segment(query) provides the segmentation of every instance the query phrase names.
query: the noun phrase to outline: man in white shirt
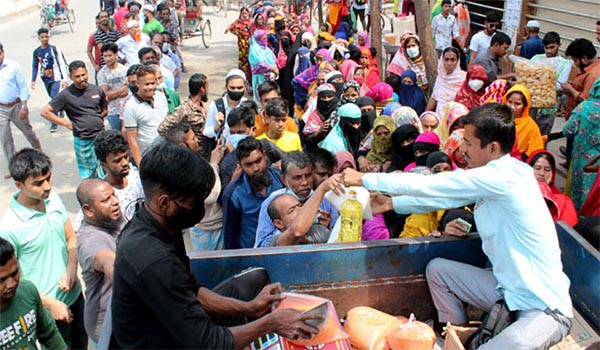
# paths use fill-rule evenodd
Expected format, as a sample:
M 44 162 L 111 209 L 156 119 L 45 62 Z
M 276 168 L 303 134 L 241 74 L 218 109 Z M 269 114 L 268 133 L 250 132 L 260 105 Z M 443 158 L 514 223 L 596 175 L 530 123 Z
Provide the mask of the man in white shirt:
M 483 52 L 490 47 L 490 42 L 492 37 L 501 26 L 501 17 L 500 13 L 494 11 L 487 14 L 484 23 L 486 28 L 473 36 L 470 43 L 469 49 L 471 53 L 470 55 L 469 64 L 472 65 L 478 53 Z
M 499 104 L 487 104 L 474 108 L 462 119 L 465 125 L 463 149 L 470 169 L 433 176 L 414 174 L 363 174 L 345 168 L 343 181 L 346 186 L 364 185 L 367 189 L 397 196 L 391 198 L 381 195 L 372 196 L 371 206 L 374 214 L 394 210 L 398 213 L 424 213 L 439 209 L 454 208 L 475 202 L 474 218 L 478 228 L 483 250 L 491 262 L 491 270 L 441 258 L 432 259 L 426 267 L 426 278 L 441 323 L 463 324 L 468 321 L 465 309 L 465 302 L 488 312 L 497 300 L 503 298 L 509 310 L 515 314 L 514 322 L 478 349 L 547 349 L 567 335 L 571 327 L 573 314 L 569 290 L 570 281 L 563 271 L 556 229 L 531 168 L 509 155 L 515 140 L 515 127 L 509 107 Z M 446 228 L 445 235 L 465 236 L 466 229 L 454 219 Z
M 458 37 L 458 27 L 454 16 L 450 15 L 451 7 L 451 0 L 442 0 L 442 12 L 433 18 L 431 26 L 432 31 L 435 41 L 435 49 L 439 58 L 445 48 L 452 46 L 452 37 Z
M 131 20 L 127 22 L 129 34 L 121 38 L 116 42 L 119 49 L 119 57 L 125 59 L 128 65 L 138 64 L 139 62 L 138 53 L 141 48 L 150 46 L 150 40 L 148 36 L 142 32 L 138 21 Z

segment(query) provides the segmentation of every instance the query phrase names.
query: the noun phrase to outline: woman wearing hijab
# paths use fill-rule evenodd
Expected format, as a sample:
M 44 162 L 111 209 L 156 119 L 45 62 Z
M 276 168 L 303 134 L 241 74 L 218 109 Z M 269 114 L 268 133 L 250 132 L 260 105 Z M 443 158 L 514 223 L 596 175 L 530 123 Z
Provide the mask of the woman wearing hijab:
M 308 50 L 302 46 L 302 40 L 295 40 L 287 51 L 287 60 L 284 68 L 280 68 L 279 80 L 278 83 L 281 89 L 281 95 L 288 103 L 289 115 L 293 115 L 294 99 L 291 82 L 295 75 L 295 70 L 298 69 L 297 63 L 301 65 L 302 71 L 310 67 L 309 63 L 310 61 Z M 306 50 L 305 54 L 302 58 L 300 52 L 301 47 Z M 296 36 L 297 39 L 302 37 L 303 31 Z
M 414 110 L 419 114 L 423 113 L 426 108 L 425 95 L 423 91 L 418 87 L 417 82 L 417 76 L 415 72 L 411 70 L 406 70 L 400 75 L 401 83 L 401 87 L 399 93 L 399 102 L 401 105 L 410 107 Z
M 400 103 L 396 102 L 388 102 L 382 110 L 381 109 L 380 115 L 386 115 L 392 117 L 395 111 L 403 107 Z
M 303 30 L 309 33 L 314 37 L 314 31 L 310 23 L 310 20 L 309 16 L 305 13 L 303 13 L 299 18 L 301 25 L 301 30 Z
M 340 151 L 347 151 L 354 155 L 356 154 L 360 146 L 361 136 L 360 128 L 361 116 L 360 108 L 354 104 L 348 103 L 338 108 L 337 113 L 338 117 L 338 121 L 331 131 L 322 142 L 321 147 L 335 154 Z
M 360 96 L 360 85 L 356 81 L 350 80 L 343 84 L 342 91 L 342 96 L 340 100 L 340 105 L 348 103 L 352 103 L 356 104 L 357 101 Z
M 388 102 L 392 102 L 393 94 L 393 88 L 388 84 L 383 82 L 379 82 L 374 85 L 365 96 L 371 97 L 375 102 L 378 107 L 383 108 Z
M 330 123 L 330 119 L 336 112 L 338 105 L 338 100 L 335 93 L 335 88 L 333 85 L 325 83 L 318 87 L 317 92 L 318 96 L 317 99 L 316 108 L 308 117 L 305 121 L 303 132 L 307 146 L 314 147 L 323 140 L 328 134 L 332 126 Z
M 571 167 L 572 167 L 572 180 L 570 188 L 571 192 L 571 197 L 577 209 L 580 209 L 586 199 L 594 181 L 594 173 L 585 172 L 584 168 L 588 160 L 596 157 L 600 152 L 600 79 L 597 79 L 590 90 L 590 95 L 589 99 L 582 102 L 573 110 L 569 119 L 563 129 L 563 133 L 574 137 Z
M 466 78 L 461 88 L 456 95 L 455 101 L 462 104 L 469 109 L 471 109 L 482 104 L 481 99 L 486 90 L 483 87 L 488 83 L 488 78 L 484 67 L 475 63 L 467 69 Z
M 544 149 L 544 144 L 539 127 L 533 118 L 528 114 L 531 107 L 531 96 L 529 90 L 523 85 L 517 84 L 508 90 L 504 97 L 502 102 L 510 107 L 513 114 L 517 137 L 517 147 L 520 153 L 523 154 L 525 159 L 536 150 Z
M 361 59 L 360 57 L 361 64 L 364 70 L 365 82 L 366 87 L 371 88 L 377 83 L 381 82 L 380 77 L 380 72 L 378 68 L 376 60 L 373 59 L 371 49 L 361 49 Z
M 339 25 L 334 35 L 336 39 L 341 39 L 347 41 L 350 39 L 350 34 L 351 30 L 350 26 L 347 21 L 342 21 Z
M 461 118 L 468 114 L 469 110 L 463 105 L 459 103 L 455 102 L 451 102 L 447 104 L 447 105 L 443 113 L 441 122 L 436 131 L 441 140 L 441 144 L 444 145 L 446 142 L 449 136 L 454 130 L 463 128 L 462 125 Z
M 426 111 L 419 116 L 419 118 L 421 122 L 422 128 L 424 132 L 435 131 L 439 125 L 441 121 L 441 118 L 437 113 L 429 111 Z
M 417 78 L 416 81 L 417 86 L 423 91 L 426 91 L 428 87 L 425 64 L 420 47 L 420 42 L 418 37 L 413 33 L 406 33 L 401 36 L 401 44 L 392 61 L 387 68 L 387 73 L 390 74 L 392 73 L 401 76 L 407 70 L 411 70 L 416 73 Z
M 484 94 L 481 97 L 480 102 L 481 104 L 490 103 L 502 103 L 502 100 L 508 86 L 508 82 L 503 79 L 497 79 L 485 88 Z
M 431 170 L 433 174 L 442 173 L 440 172 L 450 171 L 454 170 L 454 166 L 449 156 L 444 152 L 440 151 L 436 151 L 431 153 L 427 156 L 426 165 Z
M 418 115 L 412 108 L 405 106 L 401 106 L 394 111 L 392 115 L 392 119 L 393 119 L 397 128 L 403 125 L 409 124 L 415 126 L 420 133 L 423 132 L 421 121 Z
M 373 99 L 367 96 L 362 96 L 357 99 L 356 104 L 361 110 L 361 131 L 362 129 L 361 138 L 366 137 L 373 127 L 375 119 L 377 118 L 376 105 Z
M 332 70 L 332 71 L 328 73 L 325 77 L 325 82 L 334 86 L 336 90 L 336 95 L 339 101 L 341 98 L 343 93 L 344 79 L 342 73 L 336 70 Z
M 250 37 L 252 32 L 250 19 L 251 17 L 251 12 L 249 8 L 243 7 L 240 11 L 239 17 L 232 23 L 228 26 L 225 32 L 229 32 L 237 37 L 238 51 L 238 68 L 245 73 L 247 81 L 252 81 L 252 77 L 248 55 L 249 57 Z
M 322 43 L 325 42 L 327 43 L 335 41 L 335 37 L 333 36 L 332 27 L 330 23 L 325 22 L 321 25 L 319 33 L 317 37 L 317 45 L 322 48 Z
M 370 49 L 371 47 L 370 37 L 368 33 L 365 31 L 363 31 L 358 33 L 357 38 L 357 42 L 359 50 L 360 49 Z
M 450 158 L 452 162 L 456 168 L 467 169 L 468 165 L 467 160 L 465 156 L 465 152 L 461 150 L 461 146 L 463 142 L 464 129 L 456 129 L 450 136 L 446 142 L 444 147 L 444 151 Z
M 254 17 L 253 22 L 251 28 L 251 34 L 252 34 L 257 30 L 267 30 L 267 28 L 264 11 L 260 13 L 257 13 Z
M 364 164 L 368 170 L 368 172 L 385 172 L 391 164 L 392 133 L 395 131 L 395 125 L 393 119 L 388 116 L 379 116 L 374 123 L 374 127 L 372 131 L 372 139 L 369 151 L 366 156 L 367 163 Z
M 355 162 L 354 157 L 350 152 L 346 151 L 340 151 L 335 153 L 335 158 L 336 156 L 337 163 L 335 167 L 334 172 L 336 174 L 343 172 L 343 170 L 347 168 L 351 168 L 357 170 L 357 168 Z
M 427 156 L 431 153 L 440 150 L 440 140 L 438 135 L 433 132 L 427 132 L 419 135 L 415 140 L 413 147 L 415 157 L 415 161 L 407 166 L 403 171 L 407 172 L 414 168 L 418 166 L 426 166 Z
M 438 73 L 430 100 L 429 101 L 426 108 L 427 111 L 434 111 L 440 115 L 448 102 L 454 101 L 457 94 L 465 81 L 466 73 L 460 67 L 460 54 L 459 50 L 453 47 L 448 47 L 443 50 L 442 55 L 438 63 L 437 71 Z
M 549 208 L 555 222 L 560 221 L 566 221 L 571 227 L 577 224 L 578 218 L 576 210 L 572 200 L 561 191 L 555 184 L 556 172 L 556 162 L 554 156 L 549 152 L 545 150 L 539 150 L 532 153 L 526 161 L 533 169 L 534 176 L 540 185 L 540 188 L 549 205 Z
M 297 75 L 292 79 L 291 84 L 294 94 L 295 105 L 304 110 L 307 102 L 310 87 L 318 78 L 319 72 L 325 70 L 330 71 L 334 69 L 328 62 L 330 57 L 328 50 L 319 50 L 317 53 L 317 63 L 301 73 Z M 327 54 L 327 57 L 319 56 L 319 54 L 323 55 L 323 52 Z M 298 114 L 302 115 L 303 113 Z
M 392 134 L 392 145 L 390 158 L 391 164 L 387 171 L 387 172 L 402 171 L 409 164 L 415 161 L 415 157 L 413 147 L 415 140 L 419 135 L 419 132 L 417 128 L 411 124 L 406 124 L 396 128 L 396 129 Z
M 251 41 L 249 57 L 248 57 L 252 73 L 252 82 L 254 98 L 255 101 L 260 101 L 257 90 L 258 86 L 263 82 L 267 80 L 275 80 L 275 79 L 279 73 L 279 71 L 276 65 L 276 61 L 274 53 L 267 47 L 267 33 L 262 30 L 257 30 L 254 34 Z

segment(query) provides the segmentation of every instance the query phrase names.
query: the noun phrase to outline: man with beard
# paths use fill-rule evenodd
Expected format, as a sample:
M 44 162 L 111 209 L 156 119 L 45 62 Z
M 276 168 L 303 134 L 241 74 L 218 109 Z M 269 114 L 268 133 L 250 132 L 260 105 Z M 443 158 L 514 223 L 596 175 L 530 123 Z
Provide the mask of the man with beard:
M 565 54 L 569 59 L 573 60 L 574 65 L 579 68 L 580 71 L 572 82 L 567 82 L 561 85 L 563 89 L 567 94 L 567 120 L 571 112 L 580 102 L 590 98 L 589 92 L 591 88 L 600 75 L 600 59 L 596 58 L 597 52 L 592 42 L 586 39 L 575 39 L 566 49 Z
M 264 269 L 258 268 L 244 271 L 215 287 L 214 291 L 200 285 L 192 273 L 186 253 L 181 231 L 200 221 L 205 212 L 204 202 L 214 184 L 213 169 L 196 153 L 173 143 L 164 143 L 151 148 L 144 157 L 140 166 L 140 173 L 147 200 L 120 235 L 114 267 L 112 307 L 112 326 L 116 347 L 125 349 L 140 348 L 241 349 L 268 332 L 276 332 L 285 337 L 295 339 L 299 337 L 308 338 L 319 330 L 308 325 L 303 321 L 319 317 L 306 315 L 291 309 L 277 310 L 261 318 L 270 308 L 271 303 L 283 299 L 280 294 L 283 290 L 280 284 L 268 284 L 268 275 Z M 253 322 L 245 323 L 248 316 L 259 318 Z
M 270 246 L 271 241 L 276 234 L 278 230 L 283 231 L 280 226 L 276 226 L 275 217 L 271 216 L 272 212 L 270 204 L 279 197 L 284 194 L 290 195 L 301 205 L 314 195 L 313 186 L 313 168 L 311 160 L 309 156 L 299 151 L 295 151 L 287 153 L 282 162 L 282 172 L 281 179 L 286 187 L 280 190 L 273 192 L 261 205 L 256 233 L 255 247 L 265 247 Z M 302 216 L 305 220 L 317 225 L 312 229 L 319 229 L 325 232 L 325 238 L 311 243 L 325 243 L 333 226 L 337 220 L 339 216 L 337 209 L 327 200 L 323 198 L 318 202 L 318 208 L 312 215 L 306 216 Z
M 104 130 L 104 120 L 108 112 L 108 105 L 104 91 L 97 86 L 88 83 L 88 72 L 84 62 L 77 60 L 69 64 L 70 79 L 74 82 L 68 88 L 62 91 L 42 108 L 41 116 L 53 123 L 67 128 L 73 132 L 74 149 L 80 176 L 82 180 L 92 177 L 99 178 L 103 177 L 104 173 L 94 152 L 94 139 L 97 134 Z M 68 119 L 60 118 L 55 112 L 65 110 Z
M 99 11 L 98 16 L 100 25 L 94 34 L 94 40 L 96 48 L 102 53 L 102 46 L 110 42 L 115 43 L 120 39 L 121 35 L 119 31 L 110 27 L 110 14 L 106 11 Z M 97 73 L 105 64 L 104 57 L 100 54 L 100 64 L 98 67 L 94 67 Z
M 205 138 L 203 133 L 206 117 L 204 103 L 208 102 L 208 91 L 209 83 L 205 74 L 197 73 L 191 76 L 188 82 L 189 96 L 181 105 L 176 108 L 173 113 L 167 116 L 158 128 L 158 132 L 161 137 L 164 137 L 166 130 L 175 124 L 182 122 L 186 122 L 190 124 L 194 133 L 202 145 Z
M 49 312 L 44 307 L 40 298 L 39 292 L 33 283 L 25 279 L 21 280 L 21 272 L 14 248 L 11 243 L 0 237 L 0 309 L 2 316 L 0 320 L 0 332 L 7 336 L 0 338 L 0 349 L 36 349 L 38 340 L 46 349 L 55 350 L 66 349 L 66 345 L 59 332 Z M 30 322 L 27 327 L 22 327 L 25 316 Z
M 149 36 L 154 31 L 161 33 L 164 29 L 164 28 L 158 19 L 157 20 L 154 14 L 154 5 L 146 3 L 142 8 L 143 13 L 145 17 L 145 23 L 143 29 L 143 33 Z
M 129 31 L 128 35 L 122 37 L 116 42 L 119 49 L 119 54 L 120 58 L 125 59 L 127 65 L 139 64 L 139 60 L 138 53 L 141 48 L 150 46 L 150 38 L 146 34 L 142 33 L 138 21 L 134 20 L 129 20 L 127 23 L 127 27 Z
M 84 221 L 78 231 L 77 252 L 78 260 L 82 268 L 82 275 L 86 288 L 85 292 L 84 323 L 87 334 L 94 344 L 98 343 L 107 309 L 109 305 L 112 288 L 112 281 L 117 237 L 126 222 L 122 214 L 118 198 L 113 187 L 105 181 L 98 179 L 88 179 L 81 182 L 76 191 L 76 196 L 84 216 Z
M 224 229 L 225 249 L 251 248 L 254 246 L 256 231 L 258 223 L 259 211 L 264 200 L 275 191 L 284 187 L 280 179 L 280 173 L 276 168 L 267 168 L 267 157 L 261 143 L 254 138 L 249 137 L 241 140 L 236 149 L 240 167 L 244 173 L 226 186 L 223 195 Z
M 168 113 L 168 104 L 165 95 L 161 92 L 157 91 L 157 85 L 156 72 L 148 66 L 141 66 L 137 72 L 136 91 L 133 95 L 127 102 L 125 106 L 123 115 L 125 130 L 125 135 L 129 145 L 135 164 L 139 166 L 144 151 L 150 147 L 159 137 L 157 129 Z
M 501 26 L 501 21 L 502 19 L 501 14 L 495 11 L 492 11 L 486 15 L 484 22 L 485 26 L 484 30 L 481 31 L 473 36 L 470 43 L 469 49 L 471 52 L 469 61 L 472 65 L 479 52 L 480 53 L 486 51 L 490 46 L 491 39 L 497 31 Z
M 119 131 L 113 130 L 107 130 L 98 134 L 95 139 L 95 149 L 96 155 L 106 173 L 104 180 L 112 186 L 119 201 L 121 209 L 126 220 L 130 220 L 134 216 L 136 209 L 136 203 L 145 198 L 138 171 L 136 167 L 131 167 L 130 163 L 129 148 L 124 136 Z
M 317 101 L 316 108 L 309 116 L 304 127 L 303 132 L 307 148 L 315 148 L 328 134 L 331 129 L 331 127 L 335 122 L 336 111 L 338 103 L 338 99 L 336 95 L 336 89 L 333 85 L 325 83 L 318 87 L 317 92 Z

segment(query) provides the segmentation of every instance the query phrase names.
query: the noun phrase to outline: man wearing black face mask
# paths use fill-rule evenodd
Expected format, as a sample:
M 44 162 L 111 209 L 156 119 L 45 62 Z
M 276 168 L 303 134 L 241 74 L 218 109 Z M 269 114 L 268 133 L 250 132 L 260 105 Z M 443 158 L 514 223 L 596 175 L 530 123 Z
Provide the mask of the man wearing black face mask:
M 200 73 L 196 73 L 191 76 L 188 82 L 189 92 L 189 97 L 169 115 L 165 119 L 158 128 L 158 132 L 161 137 L 164 137 L 165 131 L 173 125 L 182 122 L 186 122 L 190 124 L 194 133 L 198 139 L 202 148 L 205 138 L 203 134 L 206 117 L 204 103 L 208 101 L 208 90 L 209 84 L 206 75 Z
M 331 129 L 332 121 L 336 119 L 336 111 L 338 103 L 338 99 L 336 95 L 336 89 L 333 85 L 325 83 L 318 87 L 317 92 L 318 96 L 316 109 L 310 114 L 306 121 L 303 131 L 306 144 L 309 148 L 315 148 L 327 135 Z

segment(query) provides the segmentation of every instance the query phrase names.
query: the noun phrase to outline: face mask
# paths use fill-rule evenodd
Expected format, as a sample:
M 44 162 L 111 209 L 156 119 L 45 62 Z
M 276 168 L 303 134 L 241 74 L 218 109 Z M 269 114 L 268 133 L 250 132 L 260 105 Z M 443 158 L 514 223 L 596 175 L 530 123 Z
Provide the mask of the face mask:
M 364 83 L 364 78 L 362 77 L 354 77 L 354 79 L 361 87 Z
M 312 45 L 311 46 L 311 42 L 307 40 L 308 41 L 305 41 L 301 44 L 305 47 L 309 49 L 310 49 Z
M 406 50 L 408 57 L 413 58 L 414 58 L 418 57 L 420 52 L 418 47 L 411 47 Z
M 268 42 L 266 37 L 262 38 L 256 40 L 260 45 L 264 47 L 265 46 L 266 46 Z
M 342 104 L 351 103 L 356 103 L 357 99 L 358 98 L 350 98 L 342 97 L 341 102 L 342 100 Z
M 480 90 L 483 87 L 484 83 L 482 80 L 477 79 L 473 79 L 468 82 L 468 84 L 471 89 L 476 92 Z
M 232 145 L 234 149 L 236 149 L 239 143 L 239 142 L 248 137 L 249 137 L 249 135 L 243 134 L 233 134 L 229 135 L 229 141 Z
M 244 91 L 234 91 L 228 90 L 228 95 L 230 99 L 234 101 L 238 101 L 241 100 L 245 93 Z
M 138 88 L 136 84 L 135 83 L 131 83 L 127 86 L 129 86 L 129 89 L 133 95 L 134 94 L 137 92 Z
M 369 111 L 362 111 L 361 114 L 361 125 L 365 124 L 366 126 L 370 126 L 368 130 L 372 129 L 372 126 L 377 116 L 376 114 L 376 110 L 371 110 Z
M 330 84 L 335 87 L 336 91 L 336 95 L 338 98 L 338 99 L 342 96 L 343 92 L 343 90 L 344 82 L 335 82 Z
M 191 227 L 198 223 L 203 217 L 205 212 L 204 201 L 199 200 L 197 204 L 191 209 L 184 208 L 176 203 L 178 207 L 176 213 L 172 216 L 165 217 L 165 219 L 171 223 L 171 225 L 180 229 L 183 229 Z
M 170 44 L 168 43 L 163 43 L 162 47 L 162 51 L 163 53 L 167 53 L 170 49 Z
M 417 166 L 426 166 L 427 156 L 428 158 L 429 153 L 419 156 L 415 156 L 415 161 Z
M 326 101 L 319 99 L 317 101 L 317 109 L 323 120 L 324 120 L 330 117 L 331 113 L 333 113 L 337 107 L 338 100 L 334 96 L 334 98 L 328 101 Z

